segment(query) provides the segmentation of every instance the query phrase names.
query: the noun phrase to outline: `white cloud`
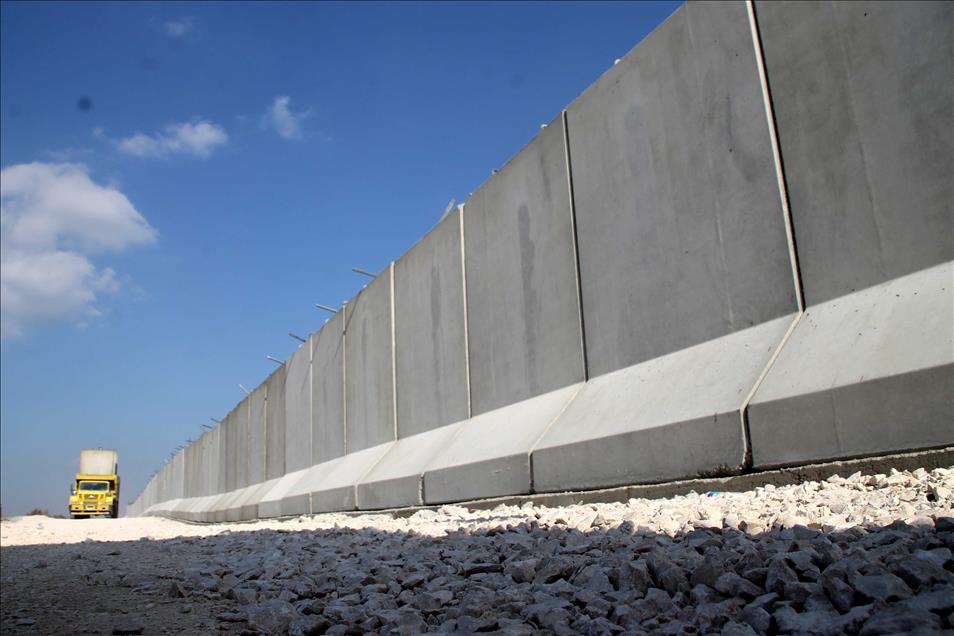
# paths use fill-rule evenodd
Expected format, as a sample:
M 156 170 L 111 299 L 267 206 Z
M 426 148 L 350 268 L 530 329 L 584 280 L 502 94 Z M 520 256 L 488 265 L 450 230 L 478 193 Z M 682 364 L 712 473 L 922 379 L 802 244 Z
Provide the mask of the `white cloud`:
M 203 120 L 193 123 L 177 123 L 166 126 L 163 131 L 150 136 L 142 133 L 137 133 L 129 137 L 118 140 L 117 147 L 124 153 L 140 157 L 158 157 L 173 154 L 190 154 L 204 158 L 209 157 L 215 148 L 228 142 L 228 135 L 222 127 L 207 121 Z
M 267 110 L 263 120 L 264 125 L 275 130 L 282 138 L 290 140 L 301 140 L 303 136 L 301 124 L 304 119 L 311 115 L 311 109 L 295 114 L 290 110 L 289 105 L 291 100 L 290 96 L 277 96 Z
M 121 191 L 94 183 L 83 165 L 60 163 L 30 163 L 6 167 L 0 173 L 0 339 L 19 337 L 38 324 L 68 317 L 96 316 L 100 313 L 94 304 L 101 295 L 116 292 L 119 287 L 114 270 L 108 267 L 98 268 L 89 257 L 107 251 L 120 251 L 130 246 L 153 243 L 158 235 Z
M 162 28 L 167 35 L 175 39 L 180 39 L 189 35 L 194 29 L 195 25 L 194 18 L 190 17 L 181 17 L 177 19 L 167 21 L 162 24 Z

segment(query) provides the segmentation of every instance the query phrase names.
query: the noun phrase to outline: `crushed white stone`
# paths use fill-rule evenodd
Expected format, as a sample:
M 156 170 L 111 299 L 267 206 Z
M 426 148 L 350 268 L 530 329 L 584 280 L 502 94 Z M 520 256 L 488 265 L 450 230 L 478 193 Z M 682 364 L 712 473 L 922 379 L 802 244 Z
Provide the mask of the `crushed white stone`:
M 767 486 L 743 493 L 701 493 L 664 499 L 550 508 L 529 504 L 471 511 L 458 505 L 422 510 L 410 516 L 324 514 L 290 520 L 202 526 L 155 518 L 84 521 L 24 517 L 0 523 L 0 543 L 4 550 L 3 593 L 22 576 L 6 560 L 7 547 L 66 543 L 88 552 L 108 549 L 112 542 L 137 541 L 135 550 L 115 568 L 95 573 L 107 587 L 148 581 L 151 573 L 139 570 L 144 554 L 173 551 L 179 564 L 159 581 L 187 620 L 205 620 L 195 608 L 213 606 L 215 629 L 283 634 L 415 634 L 425 632 L 528 634 L 606 634 L 929 633 L 954 628 L 954 470 L 918 470 L 875 475 L 856 474 L 779 488 Z M 21 609 L 17 615 L 4 611 L 3 630 L 32 629 L 15 621 L 34 620 Z

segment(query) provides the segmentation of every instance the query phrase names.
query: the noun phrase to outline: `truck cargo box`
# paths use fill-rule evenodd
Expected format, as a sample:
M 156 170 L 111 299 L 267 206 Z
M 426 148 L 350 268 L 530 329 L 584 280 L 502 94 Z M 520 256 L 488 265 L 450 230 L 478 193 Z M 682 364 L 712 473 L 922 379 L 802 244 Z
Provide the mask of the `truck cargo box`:
M 80 464 L 79 473 L 89 475 L 111 475 L 117 473 L 117 466 L 118 454 L 115 449 L 82 449 L 80 456 Z

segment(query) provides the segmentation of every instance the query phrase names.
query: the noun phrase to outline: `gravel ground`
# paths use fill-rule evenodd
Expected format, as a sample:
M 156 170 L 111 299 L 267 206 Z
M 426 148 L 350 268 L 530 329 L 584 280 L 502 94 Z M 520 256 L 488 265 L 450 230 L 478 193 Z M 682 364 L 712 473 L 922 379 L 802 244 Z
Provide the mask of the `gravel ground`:
M 842 477 L 779 488 L 768 486 L 744 493 L 705 493 L 662 499 L 548 508 L 529 504 L 476 512 L 453 506 L 419 511 L 406 519 L 383 515 L 320 515 L 290 520 L 201 526 L 154 518 L 75 521 L 23 516 L 0 523 L 3 634 L 140 633 L 413 634 L 425 632 L 528 634 L 765 634 L 788 633 L 839 634 L 936 633 L 954 628 L 954 472 L 950 469 Z

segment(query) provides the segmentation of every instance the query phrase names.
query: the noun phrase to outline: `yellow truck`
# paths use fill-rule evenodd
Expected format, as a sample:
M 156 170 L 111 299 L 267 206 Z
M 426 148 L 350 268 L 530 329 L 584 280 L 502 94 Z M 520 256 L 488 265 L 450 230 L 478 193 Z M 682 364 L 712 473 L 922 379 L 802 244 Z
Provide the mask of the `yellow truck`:
M 99 448 L 95 449 L 82 449 L 80 456 L 80 469 L 72 483 L 69 503 L 70 515 L 72 519 L 97 516 L 118 517 L 120 481 L 118 474 L 118 455 L 117 450 Z

